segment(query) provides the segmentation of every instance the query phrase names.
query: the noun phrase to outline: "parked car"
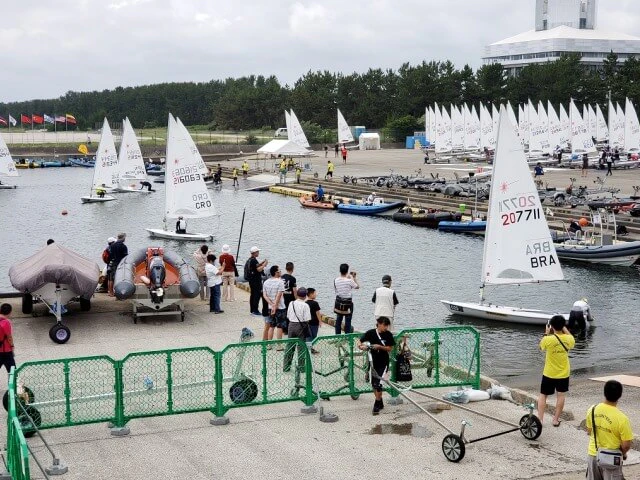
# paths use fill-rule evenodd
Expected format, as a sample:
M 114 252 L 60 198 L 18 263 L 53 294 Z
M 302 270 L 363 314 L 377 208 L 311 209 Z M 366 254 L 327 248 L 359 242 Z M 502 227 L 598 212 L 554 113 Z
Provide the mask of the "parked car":
M 275 132 L 274 136 L 275 138 L 284 137 L 288 137 L 288 133 L 287 128 L 278 128 Z

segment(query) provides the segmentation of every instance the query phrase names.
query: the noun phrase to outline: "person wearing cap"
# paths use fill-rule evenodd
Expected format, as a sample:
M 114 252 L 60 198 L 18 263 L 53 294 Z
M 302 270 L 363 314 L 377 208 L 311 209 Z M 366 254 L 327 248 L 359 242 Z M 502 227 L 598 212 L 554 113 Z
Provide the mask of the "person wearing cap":
M 207 256 L 209 249 L 207 245 L 203 245 L 193 253 L 193 257 L 195 262 L 195 267 L 198 277 L 200 284 L 200 299 L 205 301 L 209 298 L 209 294 L 208 279 L 205 267 L 207 263 Z
M 593 321 L 593 318 L 590 312 L 590 307 L 587 298 L 582 298 L 574 303 L 570 312 L 567 327 L 571 332 L 585 331 L 587 328 L 587 322 Z
M 183 216 L 179 216 L 176 223 L 175 232 L 178 234 L 186 234 L 187 232 L 187 223 Z
M 374 202 L 377 196 L 375 192 L 373 192 L 367 197 L 366 202 L 366 204 L 369 205 L 373 205 Z
M 219 262 L 225 265 L 222 275 L 223 286 L 222 297 L 224 301 L 235 301 L 234 291 L 235 289 L 235 278 L 237 274 L 237 268 L 234 257 L 230 252 L 230 247 L 228 244 L 224 244 L 221 249 L 222 253 L 219 258 Z
M 396 305 L 399 303 L 395 291 L 390 288 L 392 279 L 390 275 L 385 274 L 382 278 L 382 286 L 377 288 L 373 294 L 372 301 L 374 304 L 374 316 L 376 320 L 380 317 L 389 317 L 392 327 Z
M 128 249 L 124 242 L 126 238 L 126 233 L 119 233 L 117 236 L 117 240 L 109 246 L 109 254 L 110 260 L 109 264 L 108 289 L 108 296 L 114 296 L 113 287 L 114 278 L 116 270 L 119 264 L 128 254 Z
M 287 311 L 287 318 L 289 322 L 288 331 L 288 339 L 297 338 L 304 343 L 310 334 L 310 328 L 309 323 L 311 319 L 310 306 L 306 303 L 307 291 L 304 287 L 299 287 L 296 292 L 296 299 L 289 304 Z M 294 354 L 296 348 L 296 344 L 289 343 L 285 352 L 284 367 L 285 372 L 290 370 Z M 298 368 L 303 368 L 305 359 L 303 350 L 298 344 Z
M 262 287 L 263 289 L 262 278 L 263 272 L 269 262 L 265 259 L 262 263 L 258 261 L 260 250 L 257 246 L 253 246 L 250 250 L 251 257 L 247 261 L 248 276 L 246 279 L 249 283 L 250 289 L 250 313 L 255 316 L 263 316 L 259 309 L 259 303 L 262 296 Z M 263 298 L 263 306 L 265 306 L 264 302 Z

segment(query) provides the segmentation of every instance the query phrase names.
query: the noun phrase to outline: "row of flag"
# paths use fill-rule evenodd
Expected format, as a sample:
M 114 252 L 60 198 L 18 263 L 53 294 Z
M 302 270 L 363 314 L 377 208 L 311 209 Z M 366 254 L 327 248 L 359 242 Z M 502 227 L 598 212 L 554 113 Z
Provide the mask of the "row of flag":
M 58 123 L 62 123 L 74 125 L 77 123 L 76 119 L 73 115 L 69 114 L 55 116 L 51 116 L 46 114 L 32 114 L 30 115 L 20 114 L 20 123 L 23 125 L 29 125 L 49 123 L 51 124 Z M 0 115 L 0 125 L 5 126 L 16 126 L 18 122 L 12 115 L 8 115 L 8 118 Z

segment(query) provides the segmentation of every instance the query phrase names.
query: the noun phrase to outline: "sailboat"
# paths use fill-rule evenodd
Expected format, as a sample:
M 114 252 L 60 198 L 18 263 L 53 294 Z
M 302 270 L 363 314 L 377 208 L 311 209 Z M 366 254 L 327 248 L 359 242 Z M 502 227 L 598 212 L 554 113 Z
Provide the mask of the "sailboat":
M 213 241 L 213 234 L 193 233 L 180 234 L 167 229 L 167 219 L 176 219 L 181 216 L 186 219 L 201 218 L 207 218 L 217 214 L 199 168 L 199 161 L 191 147 L 191 141 L 185 129 L 180 127 L 177 119 L 170 114 L 168 123 L 167 138 L 165 196 L 164 229 L 146 229 L 151 237 L 162 238 L 184 241 Z
M 175 118 L 177 126 L 181 131 L 183 135 L 186 139 L 192 154 L 195 159 L 198 169 L 199 173 L 204 177 L 209 177 L 209 172 L 207 167 L 193 139 L 184 125 L 179 118 Z M 208 179 L 205 178 L 205 184 L 213 184 L 213 178 L 211 177 Z
M 82 203 L 100 203 L 115 200 L 115 197 L 105 194 L 101 196 L 94 192 L 102 190 L 104 192 L 110 192 L 117 188 L 119 175 L 118 168 L 118 157 L 112 133 L 106 118 L 103 123 L 101 139 L 97 150 L 90 195 L 81 197 Z
M 150 193 L 149 190 L 140 188 L 140 182 L 147 180 L 146 170 L 144 166 L 143 158 L 135 133 L 128 118 L 124 118 L 123 129 L 122 142 L 120 146 L 118 161 L 119 172 L 118 185 L 115 190 L 117 192 Z
M 17 170 L 6 143 L 1 134 L 0 136 L 0 177 L 4 176 L 11 177 L 16 177 L 20 175 Z M 0 189 L 13 189 L 18 188 L 14 185 L 9 185 L 0 183 Z
M 481 278 L 480 303 L 457 302 L 442 300 L 449 312 L 458 315 L 508 322 L 539 325 L 545 324 L 555 314 L 543 311 L 496 305 L 486 302 L 484 298 L 484 286 L 532 283 L 563 280 L 563 273 L 550 234 L 539 197 L 528 167 L 522 146 L 507 116 L 506 109 L 501 108 L 493 172 L 485 237 Z
M 353 134 L 352 136 L 351 130 L 348 125 L 340 110 L 337 108 L 337 114 L 338 136 L 338 144 L 344 144 L 349 143 L 354 141 Z
M 291 108 L 290 113 L 290 125 L 288 125 L 288 138 L 293 141 L 297 144 L 303 147 L 308 149 L 310 145 L 303 130 L 299 121 L 293 110 Z

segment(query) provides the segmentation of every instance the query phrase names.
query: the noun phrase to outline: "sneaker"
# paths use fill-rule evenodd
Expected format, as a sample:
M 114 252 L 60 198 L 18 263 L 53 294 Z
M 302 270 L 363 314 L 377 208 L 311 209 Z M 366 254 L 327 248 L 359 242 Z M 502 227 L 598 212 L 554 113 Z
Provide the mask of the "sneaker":
M 222 310 L 218 310 L 220 311 L 215 311 L 212 313 L 216 314 L 220 314 L 225 312 Z
M 262 314 L 259 312 L 251 312 L 252 317 L 253 316 L 257 316 L 262 317 Z
M 380 400 L 379 403 L 379 410 L 383 410 L 384 408 L 384 404 L 382 400 Z
M 381 407 L 379 401 L 375 400 L 374 405 L 372 411 L 372 415 L 378 415 L 381 409 Z

